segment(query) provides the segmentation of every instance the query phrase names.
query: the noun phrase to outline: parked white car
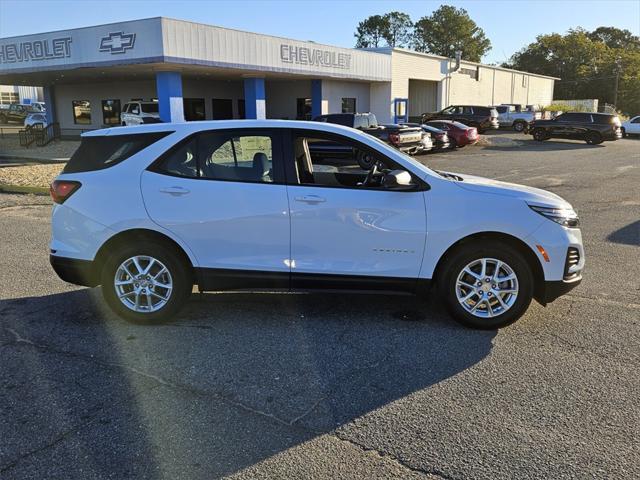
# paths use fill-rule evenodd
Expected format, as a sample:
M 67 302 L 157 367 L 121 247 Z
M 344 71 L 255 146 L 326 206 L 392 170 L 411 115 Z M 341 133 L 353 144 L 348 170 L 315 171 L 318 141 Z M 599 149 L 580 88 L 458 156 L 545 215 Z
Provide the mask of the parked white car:
M 627 121 L 622 123 L 622 128 L 621 126 L 623 136 L 640 135 L 640 115 L 634 117 Z
M 570 204 L 554 194 L 542 190 L 465 175 L 434 171 L 364 132 L 331 123 L 267 120 L 247 120 L 148 125 L 83 133 L 81 145 L 51 187 L 54 208 L 52 216 L 51 264 L 59 276 L 68 282 L 90 286 L 101 285 L 106 301 L 118 315 L 135 322 L 153 323 L 173 318 L 197 284 L 200 291 L 239 289 L 299 290 L 400 291 L 419 293 L 434 280 L 453 317 L 467 326 L 492 329 L 510 324 L 525 313 L 533 297 L 545 305 L 581 282 L 584 254 L 577 216 Z M 361 170 L 357 160 L 362 151 L 377 161 L 370 171 Z M 311 144 L 332 145 L 342 153 L 347 145 L 353 152 L 350 158 L 332 155 L 332 148 L 314 149 Z
M 31 113 L 25 118 L 24 125 L 25 127 L 39 125 L 45 128 L 48 124 L 45 113 Z
M 121 122 L 122 126 L 131 126 L 152 123 L 160 123 L 159 106 L 158 102 L 133 101 L 125 104 L 121 114 Z

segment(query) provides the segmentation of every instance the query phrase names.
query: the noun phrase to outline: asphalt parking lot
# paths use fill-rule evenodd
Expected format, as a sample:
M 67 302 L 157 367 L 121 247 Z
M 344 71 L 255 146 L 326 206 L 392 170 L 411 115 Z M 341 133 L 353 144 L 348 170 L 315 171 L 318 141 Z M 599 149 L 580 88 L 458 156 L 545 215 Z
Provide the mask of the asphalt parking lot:
M 107 312 L 98 290 L 72 287 L 59 280 L 48 265 L 48 200 L 41 197 L 0 194 L 0 479 L 185 478 L 431 478 L 435 479 L 590 478 L 640 479 L 640 140 L 626 139 L 598 146 L 566 141 L 535 142 L 524 136 L 507 133 L 505 143 L 419 157 L 430 166 L 548 189 L 568 199 L 580 213 L 587 258 L 585 279 L 579 288 L 545 308 L 535 303 L 518 323 L 499 332 L 467 330 L 452 322 L 434 298 L 366 295 L 196 294 L 185 312 L 170 325 L 147 327 L 129 325 Z

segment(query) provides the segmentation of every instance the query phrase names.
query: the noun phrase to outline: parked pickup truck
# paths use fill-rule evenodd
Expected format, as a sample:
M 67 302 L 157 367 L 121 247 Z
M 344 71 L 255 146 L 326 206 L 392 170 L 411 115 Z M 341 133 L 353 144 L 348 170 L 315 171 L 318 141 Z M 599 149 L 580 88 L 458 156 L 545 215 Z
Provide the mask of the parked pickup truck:
M 523 110 L 514 105 L 509 105 L 505 104 L 492 107 L 498 112 L 498 119 L 500 127 L 512 127 L 515 131 L 522 132 L 526 130 L 531 122 L 541 118 L 541 113 L 527 110 Z
M 0 124 L 5 124 L 13 122 L 23 125 L 25 120 L 29 114 L 37 112 L 38 114 L 41 111 L 33 109 L 30 105 L 18 104 L 12 104 L 4 108 L 0 109 Z
M 313 121 L 332 123 L 347 126 L 361 130 L 408 154 L 416 154 L 424 151 L 428 142 L 423 142 L 423 137 L 429 134 L 424 132 L 418 127 L 411 127 L 395 124 L 379 125 L 375 116 L 373 113 L 341 113 L 339 114 L 328 114 L 315 117 Z M 362 169 L 368 170 L 373 168 L 374 160 L 363 152 L 359 152 L 358 162 Z

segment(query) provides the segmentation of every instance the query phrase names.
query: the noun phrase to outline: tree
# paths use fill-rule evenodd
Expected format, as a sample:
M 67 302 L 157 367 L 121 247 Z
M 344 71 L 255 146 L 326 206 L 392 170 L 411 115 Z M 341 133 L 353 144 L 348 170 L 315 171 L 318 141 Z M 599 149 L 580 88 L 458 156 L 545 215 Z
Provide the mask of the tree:
M 381 40 L 383 40 L 385 32 L 385 22 L 382 16 L 378 15 L 374 15 L 360 22 L 354 35 L 356 38 L 356 48 L 362 48 L 379 47 Z
M 481 58 L 491 49 L 491 42 L 485 35 L 484 31 L 470 18 L 466 10 L 447 5 L 443 5 L 430 15 L 423 17 L 414 24 L 414 46 L 416 50 L 435 54 L 451 58 L 455 57 L 455 52 L 460 50 L 464 59 L 480 63 Z
M 401 47 L 408 46 L 411 42 L 413 24 L 408 14 L 395 11 L 386 14 L 382 16 L 378 15 L 371 16 L 359 23 L 355 34 L 356 40 L 356 48 L 362 48 L 379 47 L 383 39 L 388 47 Z
M 400 12 L 394 11 L 388 13 L 383 16 L 384 29 L 383 36 L 388 46 L 393 47 L 405 47 L 411 44 L 413 33 L 413 24 L 408 14 Z
M 591 32 L 578 28 L 570 30 L 564 35 L 556 33 L 538 36 L 534 42 L 513 55 L 509 61 L 502 66 L 561 78 L 556 83 L 554 97 L 564 99 L 597 98 L 600 102 L 617 103 L 616 107 L 624 112 L 632 114 L 640 111 L 640 48 L 634 48 L 634 37 L 621 30 L 610 27 L 601 27 Z M 615 90 L 615 79 L 619 75 L 617 96 Z
M 590 40 L 602 42 L 610 48 L 616 48 L 621 49 L 625 48 L 640 49 L 640 37 L 634 35 L 629 30 L 612 27 L 599 27 L 595 30 L 587 34 Z

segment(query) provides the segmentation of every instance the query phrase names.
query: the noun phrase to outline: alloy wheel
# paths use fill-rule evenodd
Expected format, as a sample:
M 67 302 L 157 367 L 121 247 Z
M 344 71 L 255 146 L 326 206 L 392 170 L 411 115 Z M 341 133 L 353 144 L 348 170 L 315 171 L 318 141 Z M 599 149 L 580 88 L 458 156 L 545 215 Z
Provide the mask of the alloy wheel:
M 469 263 L 461 270 L 457 277 L 455 287 L 457 300 L 464 309 L 473 316 L 481 318 L 492 318 L 504 314 L 515 304 L 519 290 L 518 279 L 514 271 L 506 262 L 493 258 L 480 258 Z
M 117 268 L 114 279 L 114 286 L 117 296 L 121 303 L 134 312 L 145 313 L 156 312 L 165 306 L 170 299 L 173 289 L 173 280 L 170 272 L 162 262 L 150 256 L 138 255 L 127 259 Z

